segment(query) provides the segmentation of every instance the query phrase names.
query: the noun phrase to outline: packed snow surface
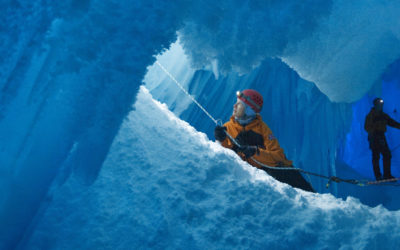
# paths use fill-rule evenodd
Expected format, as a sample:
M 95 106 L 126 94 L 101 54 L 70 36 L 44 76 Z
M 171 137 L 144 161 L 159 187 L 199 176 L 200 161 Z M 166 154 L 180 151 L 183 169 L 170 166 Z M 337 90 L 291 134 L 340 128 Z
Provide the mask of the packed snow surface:
M 191 186 L 198 190 L 198 179 L 214 178 L 211 187 L 229 187 L 235 183 L 244 189 L 236 196 L 244 201 L 242 192 L 260 190 L 259 201 L 244 203 L 251 216 L 271 199 L 286 197 L 278 210 L 291 210 L 298 199 L 308 206 L 309 198 L 300 199 L 297 192 L 258 174 L 249 173 L 232 153 L 221 149 L 198 134 L 194 137 L 181 126 L 169 127 L 167 121 L 178 121 L 166 111 L 160 112 L 151 102 L 138 102 L 154 108 L 146 110 L 166 119 L 159 120 L 137 107 L 120 132 L 120 127 L 130 111 L 148 66 L 153 64 L 157 56 L 179 37 L 183 49 L 172 46 L 175 61 L 163 62 L 170 71 L 186 81 L 185 86 L 214 115 L 224 118 L 233 103 L 231 97 L 237 89 L 256 87 L 262 90 L 268 114 L 263 116 L 279 139 L 289 157 L 296 161 L 296 166 L 321 173 L 336 174 L 340 169 L 336 163 L 337 147 L 351 122 L 352 132 L 347 141 L 357 146 L 365 142 L 365 134 L 357 132 L 362 114 L 369 106 L 371 97 L 360 106 L 355 105 L 353 122 L 348 104 L 334 104 L 317 91 L 315 85 L 330 99 L 336 101 L 355 101 L 370 89 L 380 85 L 380 74 L 395 60 L 399 61 L 399 2 L 388 0 L 324 1 L 318 0 L 224 1 L 146 0 L 142 1 L 100 0 L 6 0 L 0 2 L 0 42 L 0 243 L 0 248 L 11 249 L 16 247 L 65 248 L 69 238 L 81 237 L 79 245 L 83 248 L 86 244 L 100 248 L 124 245 L 116 242 L 136 241 L 131 245 L 168 244 L 158 239 L 168 239 L 173 244 L 195 242 L 193 246 L 207 247 L 214 238 L 221 239 L 224 232 L 236 236 L 225 240 L 246 248 L 266 238 L 293 244 L 300 235 L 290 238 L 288 228 L 299 230 L 281 215 L 247 224 L 248 232 L 256 232 L 258 227 L 266 230 L 267 234 L 236 233 L 244 219 L 224 221 L 223 212 L 248 218 L 230 207 L 223 207 L 233 195 L 222 195 L 206 189 L 203 194 L 157 193 L 163 184 L 146 182 L 139 177 L 164 178 L 163 166 L 174 181 L 172 164 L 183 167 L 193 179 Z M 347 206 L 356 206 L 354 213 L 330 227 L 326 237 L 345 232 L 344 241 L 336 244 L 350 244 L 356 232 L 344 224 L 357 217 L 366 219 L 371 235 L 371 249 L 382 246 L 380 240 L 393 244 L 397 233 L 386 215 L 396 221 L 397 217 L 381 208 L 369 209 L 354 201 L 340 202 L 328 195 L 326 199 L 348 211 Z M 148 75 L 159 83 L 149 86 L 151 93 L 163 93 L 170 109 L 184 117 L 198 130 L 210 133 L 213 129 L 179 90 L 164 86 L 165 74 Z M 396 191 L 387 196 L 381 189 L 364 190 L 364 201 L 387 205 L 388 200 L 398 208 Z M 193 209 L 193 218 L 207 218 L 191 222 L 173 214 L 183 214 L 180 206 Z M 217 196 L 222 205 L 214 209 L 193 208 L 193 203 L 213 205 L 209 200 Z M 148 200 L 152 203 L 163 204 L 164 210 L 153 208 L 151 217 L 142 201 Z M 157 196 L 128 196 L 138 190 L 136 183 Z M 310 216 L 311 221 L 324 230 L 332 224 L 329 216 L 321 216 L 324 226 Z M 188 183 L 185 178 L 165 184 L 179 191 Z M 347 164 L 354 161 L 354 147 L 348 147 L 344 153 Z M 324 210 L 316 207 L 322 196 L 317 196 L 307 213 Z M 131 213 L 130 198 L 145 215 Z M 203 223 L 207 226 L 185 231 L 186 224 Z M 185 226 L 171 230 L 169 217 Z M 268 233 L 270 221 L 274 227 L 282 230 L 279 235 Z M 399 89 L 399 74 L 394 71 L 394 92 Z M 171 208 L 164 195 L 175 201 L 176 209 Z M 286 191 L 276 191 L 259 178 L 268 182 Z M 369 219 L 371 214 L 381 217 L 374 224 Z M 182 141 L 166 140 L 168 136 L 182 138 Z M 125 147 L 119 145 L 125 140 L 131 142 Z M 142 163 L 153 171 L 144 172 Z M 160 161 L 158 154 L 172 163 Z M 222 229 L 209 222 L 213 218 Z M 366 159 L 357 162 L 361 169 Z M 391 95 L 394 104 L 399 95 Z M 314 186 L 321 187 L 322 183 L 313 181 Z M 257 213 L 272 215 L 270 210 Z M 191 196 L 201 196 L 190 203 Z M 194 71 L 203 67 L 211 71 Z M 359 147 L 356 151 L 363 152 L 367 148 Z M 362 192 L 357 186 L 354 195 Z M 122 202 L 109 204 L 115 199 Z M 243 235 L 239 242 L 236 235 Z M 208 211 L 197 215 L 196 211 Z M 214 181 L 224 179 L 217 185 Z
M 133 111 L 128 116 L 115 139 L 97 180 L 90 186 L 86 186 L 73 175 L 57 180 L 48 196 L 49 203 L 42 215 L 32 236 L 26 243 L 26 249 L 233 249 L 339 249 L 379 249 L 383 246 L 393 250 L 400 244 L 399 211 L 390 212 L 380 206 L 373 208 L 361 204 L 358 200 L 351 198 L 344 200 L 338 199 L 329 194 L 314 194 L 295 189 L 276 181 L 262 171 L 254 168 L 244 162 L 231 151 L 220 146 L 171 113 L 166 106 L 154 100 L 146 89 L 142 87 Z

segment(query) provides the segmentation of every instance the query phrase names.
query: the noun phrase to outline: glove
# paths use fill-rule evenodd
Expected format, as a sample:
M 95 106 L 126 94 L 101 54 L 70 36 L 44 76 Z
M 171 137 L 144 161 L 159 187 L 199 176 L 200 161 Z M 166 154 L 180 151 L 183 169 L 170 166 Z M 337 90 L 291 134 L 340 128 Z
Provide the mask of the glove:
M 238 151 L 236 152 L 240 152 L 244 154 L 245 156 L 245 158 L 249 158 L 253 156 L 257 151 L 257 147 L 255 146 L 251 146 L 245 145 L 247 146 L 242 146 L 236 150 Z
M 222 126 L 216 126 L 214 132 L 215 139 L 222 142 L 223 141 L 226 139 L 226 132 L 224 132 L 228 129 L 227 128 Z

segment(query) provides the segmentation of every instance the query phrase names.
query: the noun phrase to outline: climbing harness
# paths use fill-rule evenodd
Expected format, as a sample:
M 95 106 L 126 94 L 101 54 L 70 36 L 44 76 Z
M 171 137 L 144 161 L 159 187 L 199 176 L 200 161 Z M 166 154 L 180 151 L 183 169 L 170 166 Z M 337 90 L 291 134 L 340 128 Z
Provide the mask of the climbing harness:
M 314 176 L 328 180 L 328 183 L 326 184 L 326 188 L 329 188 L 331 183 L 334 182 L 338 183 L 342 182 L 355 185 L 362 186 L 360 187 L 373 185 L 396 186 L 400 186 L 398 182 L 400 178 L 388 179 L 381 180 L 377 181 L 359 180 L 351 179 L 344 179 L 334 176 L 327 176 L 307 171 L 299 168 L 291 167 L 269 166 L 258 161 L 253 157 L 249 158 L 256 163 L 261 166 L 261 169 L 285 170 L 296 171 L 303 173 L 309 176 Z M 175 79 L 173 75 L 172 76 L 158 60 L 156 63 L 177 86 L 204 112 L 215 124 L 221 126 L 222 124 L 221 120 L 216 120 L 193 96 L 188 93 L 182 85 Z M 234 138 L 225 130 L 226 134 L 233 143 L 240 148 L 242 147 L 235 138 Z M 237 92 L 237 96 L 241 94 L 241 92 Z

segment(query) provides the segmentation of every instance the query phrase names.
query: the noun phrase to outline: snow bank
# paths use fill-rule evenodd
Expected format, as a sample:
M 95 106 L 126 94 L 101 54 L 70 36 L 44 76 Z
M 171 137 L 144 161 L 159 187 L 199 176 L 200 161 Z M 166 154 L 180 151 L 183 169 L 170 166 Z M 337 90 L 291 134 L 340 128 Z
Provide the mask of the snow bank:
M 199 70 L 193 73 L 187 58 L 183 53 L 178 41 L 172 48 L 158 57 L 164 66 L 168 68 L 173 76 L 180 81 L 211 115 L 223 122 L 228 121 L 232 113 L 233 105 L 236 101 L 236 91 L 251 88 L 260 92 L 264 98 L 264 106 L 261 112 L 263 119 L 270 127 L 284 149 L 287 156 L 296 166 L 306 170 L 328 175 L 336 175 L 336 169 L 335 162 L 337 154 L 337 149 L 349 128 L 351 120 L 351 105 L 333 103 L 311 83 L 301 79 L 297 73 L 280 60 L 276 59 L 267 59 L 258 67 L 251 72 L 240 76 L 234 72 L 216 79 L 210 70 Z M 197 129 L 207 134 L 210 138 L 214 138 L 215 123 L 180 90 L 172 80 L 155 64 L 149 68 L 144 81 L 155 99 L 167 104 L 174 113 Z M 326 189 L 326 180 L 310 176 L 310 181 L 315 189 L 319 192 L 331 192 L 336 195 L 336 185 L 332 185 L 330 189 Z
M 164 249 L 168 248 L 199 249 L 274 249 L 325 248 L 329 249 L 346 248 L 365 249 L 396 248 L 400 242 L 400 231 L 397 226 L 400 221 L 400 212 L 390 212 L 381 207 L 372 208 L 362 205 L 355 199 L 339 200 L 328 194 L 323 195 L 308 193 L 277 182 L 263 172 L 255 169 L 243 162 L 232 152 L 207 139 L 205 135 L 196 131 L 186 123 L 176 118 L 165 106 L 153 100 L 146 89 L 142 87 L 135 105 L 136 110 L 130 113 L 114 142 L 98 178 L 91 186 L 84 185 L 73 175 L 59 180 L 48 195 L 48 205 L 43 207 L 41 216 L 36 218 L 37 224 L 32 236 L 25 244 L 26 249 Z
M 360 10 L 360 14 L 349 11 L 339 12 L 341 2 L 319 1 L 232 1 L 163 1 L 153 0 L 139 1 L 95 0 L 41 1 L 42 0 L 1 1 L 0 6 L 4 13 L 0 18 L 0 39 L 2 43 L 0 65 L 0 219 L 0 248 L 13 248 L 24 238 L 28 240 L 37 221 L 31 221 L 38 208 L 52 202 L 44 199 L 51 184 L 56 177 L 61 179 L 73 173 L 74 178 L 67 183 L 80 182 L 89 185 L 95 182 L 111 144 L 124 118 L 128 114 L 148 65 L 154 62 L 153 56 L 161 51 L 176 39 L 176 31 L 180 30 L 187 52 L 191 54 L 195 65 L 210 64 L 217 77 L 219 71 L 234 69 L 239 72 L 253 68 L 267 57 L 285 58 L 289 65 L 298 64 L 297 60 L 303 60 L 314 69 L 313 60 L 309 61 L 307 55 L 295 56 L 305 48 L 312 47 L 315 40 L 324 38 L 324 27 L 335 27 L 335 18 L 340 19 L 341 15 L 354 16 L 354 23 L 375 8 L 386 15 L 384 19 L 364 19 L 366 26 L 360 25 L 360 34 L 372 27 L 382 39 L 374 39 L 363 35 L 347 38 L 357 45 L 354 50 L 364 46 L 371 49 L 367 51 L 366 57 L 358 58 L 359 53 L 354 55 L 354 61 L 350 61 L 355 67 L 371 73 L 369 80 L 373 79 L 377 71 L 358 65 L 371 58 L 370 51 L 376 51 L 380 63 L 376 63 L 378 71 L 389 61 L 386 50 L 382 50 L 382 44 L 392 48 L 390 56 L 397 57 L 398 45 L 393 43 L 399 37 L 398 20 L 393 18 L 398 12 L 398 3 L 391 1 L 378 1 L 342 3 L 352 9 Z M 366 89 L 342 88 L 338 92 L 331 83 L 332 90 L 324 91 L 331 97 L 341 92 L 343 99 L 353 98 Z M 140 153 L 147 154 L 144 161 L 151 165 L 147 159 L 152 154 L 142 150 L 143 144 L 134 144 L 139 153 L 132 153 L 140 160 Z M 301 68 L 300 73 L 312 78 L 315 73 Z M 92 198 L 93 190 L 77 183 L 78 190 L 88 190 Z M 327 75 L 340 64 L 327 68 L 323 75 Z M 70 201 L 82 205 L 75 197 L 71 194 Z M 314 63 L 324 66 L 324 57 Z M 157 131 L 159 122 L 147 131 Z M 210 72 L 198 77 L 211 77 Z M 69 224 L 75 229 L 79 222 Z M 170 89 L 168 95 L 177 94 Z M 383 35 L 388 26 L 392 28 Z M 231 156 L 225 161 L 231 163 Z M 51 247 L 51 241 L 44 241 Z M 326 56 L 330 53 L 317 53 Z M 121 155 L 126 154 L 123 147 Z M 171 150 L 176 151 L 171 144 Z

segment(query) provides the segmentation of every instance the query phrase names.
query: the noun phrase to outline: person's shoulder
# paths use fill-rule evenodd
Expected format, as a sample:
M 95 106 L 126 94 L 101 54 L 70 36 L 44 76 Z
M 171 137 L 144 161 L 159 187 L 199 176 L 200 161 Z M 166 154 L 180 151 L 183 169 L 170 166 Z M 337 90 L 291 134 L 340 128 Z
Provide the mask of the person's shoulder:
M 386 114 L 388 113 L 383 112 L 383 117 L 384 115 L 385 119 L 390 120 L 388 119 L 393 119 L 389 116 L 391 115 Z
M 267 124 L 268 123 L 264 122 L 261 116 L 262 115 L 257 114 L 256 119 L 260 126 L 265 130 L 269 132 L 271 131 L 271 130 Z
M 369 118 L 367 117 L 372 117 L 370 118 L 377 116 L 378 114 L 374 108 L 371 108 L 371 109 L 367 115 L 366 117 Z
M 224 124 L 223 126 L 234 126 L 236 122 L 235 121 L 234 116 L 231 116 L 229 120 L 225 123 Z

